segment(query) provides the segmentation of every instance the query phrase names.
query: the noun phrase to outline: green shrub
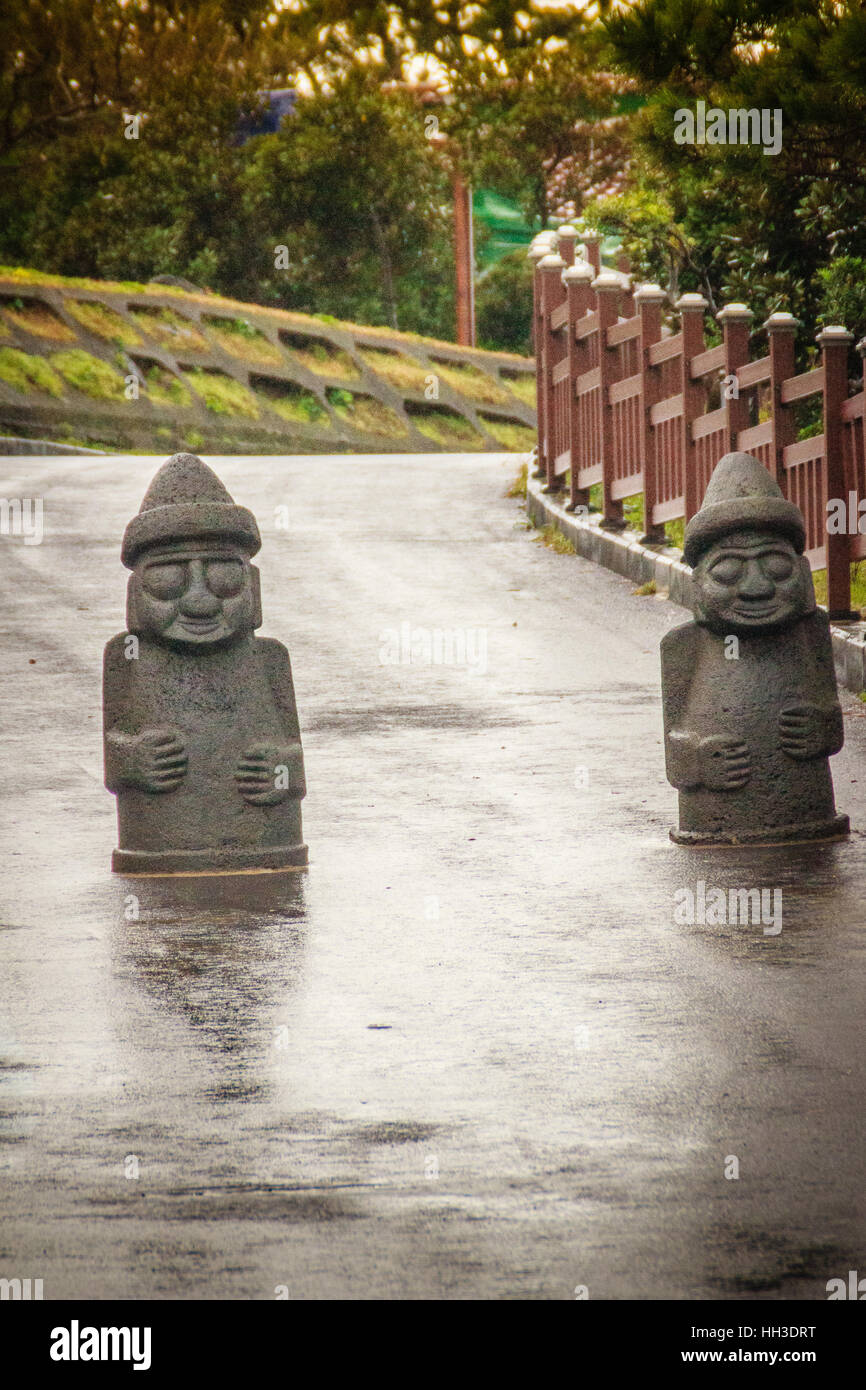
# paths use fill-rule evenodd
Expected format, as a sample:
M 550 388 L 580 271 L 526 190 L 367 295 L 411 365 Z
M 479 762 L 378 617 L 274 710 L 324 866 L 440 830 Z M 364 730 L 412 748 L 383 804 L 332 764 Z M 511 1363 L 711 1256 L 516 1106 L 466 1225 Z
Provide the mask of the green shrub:
M 820 319 L 823 325 L 842 325 L 855 335 L 855 341 L 859 341 L 866 333 L 866 259 L 854 256 L 840 256 L 828 265 L 818 270 L 818 278 L 821 284 Z
M 186 373 L 195 391 L 203 398 L 207 410 L 220 415 L 239 416 L 252 419 L 258 418 L 259 413 L 258 406 L 254 397 L 247 387 L 222 373 L 209 371 L 199 368 L 192 368 Z
M 532 354 L 531 337 L 533 264 L 527 257 L 525 249 L 521 249 L 502 258 L 478 277 L 475 296 L 477 341 L 479 347 L 491 350 L 508 351 L 527 356 Z
M 0 349 L 0 378 L 15 389 L 23 393 L 28 393 L 34 390 L 45 392 L 55 397 L 63 396 L 63 386 L 59 377 L 41 357 L 24 353 L 17 349 L 5 347 Z
M 71 349 L 53 353 L 50 358 L 51 364 L 71 386 L 92 398 L 104 400 L 124 400 L 124 380 L 110 366 L 82 349 Z

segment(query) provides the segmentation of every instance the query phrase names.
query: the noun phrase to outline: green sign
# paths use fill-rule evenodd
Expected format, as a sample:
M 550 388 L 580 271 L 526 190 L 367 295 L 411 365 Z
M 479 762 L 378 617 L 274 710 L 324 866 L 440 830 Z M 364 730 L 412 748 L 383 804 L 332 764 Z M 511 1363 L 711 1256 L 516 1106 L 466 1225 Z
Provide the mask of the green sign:
M 536 219 L 530 223 L 516 202 L 489 189 L 473 190 L 473 219 L 476 226 L 476 261 L 482 273 L 506 255 L 519 249 L 527 249 L 533 237 L 540 229 L 540 222 Z M 615 266 L 615 258 L 622 246 L 618 236 L 607 236 L 602 243 L 602 260 Z M 485 229 L 486 235 L 478 235 L 478 223 Z
M 528 246 L 536 232 L 540 229 L 540 222 L 529 223 L 517 203 L 489 189 L 473 190 L 473 219 L 486 229 L 487 235 L 477 237 L 478 250 L 477 259 L 481 270 L 489 268 L 507 254 Z

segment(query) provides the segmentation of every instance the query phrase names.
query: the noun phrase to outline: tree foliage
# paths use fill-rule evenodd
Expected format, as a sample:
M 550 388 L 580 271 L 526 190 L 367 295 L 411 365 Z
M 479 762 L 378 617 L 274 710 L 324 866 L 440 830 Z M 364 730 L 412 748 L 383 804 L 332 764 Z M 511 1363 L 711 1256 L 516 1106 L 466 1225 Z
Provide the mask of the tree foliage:
M 5 0 L 0 15 L 0 156 L 25 145 L 40 145 L 87 128 L 108 131 L 119 124 L 123 111 L 151 113 L 168 103 L 184 127 L 200 124 L 202 117 L 233 99 L 238 103 L 251 96 L 268 67 L 268 48 L 274 39 L 267 21 L 270 0 L 126 0 Z
M 861 176 L 866 152 L 866 11 L 854 0 L 642 0 L 607 16 L 606 26 L 618 63 L 650 96 L 635 126 L 639 157 L 633 175 L 634 202 L 662 201 L 670 212 L 664 226 L 641 227 L 640 215 L 625 216 L 625 226 L 650 260 L 663 242 L 673 260 L 667 273 L 680 289 L 703 289 L 715 304 L 745 299 L 760 317 L 783 308 L 812 323 L 823 313 L 827 280 L 818 273 L 839 256 L 866 256 L 866 187 Z M 710 107 L 781 111 L 782 145 L 778 155 L 765 154 L 761 145 L 677 144 L 673 139 L 675 111 L 694 108 L 700 98 Z M 598 205 L 593 215 L 604 218 L 604 206 Z M 625 210 L 611 206 L 614 219 Z
M 270 0 L 7 0 L 0 18 L 0 259 L 64 273 L 142 280 L 167 271 L 234 296 L 449 337 L 454 329 L 450 171 L 458 164 L 467 175 L 520 199 L 529 214 L 548 221 L 551 188 L 560 211 L 604 188 L 625 159 L 615 104 L 626 83 L 603 69 L 598 33 L 576 6 L 539 9 L 513 0 L 459 6 L 440 0 L 293 0 L 277 9 Z M 261 91 L 289 85 L 303 94 L 278 133 L 238 143 L 238 118 L 256 109 Z M 425 108 L 405 88 L 426 77 L 439 94 L 438 104 Z M 436 114 L 442 140 L 430 138 L 429 113 Z M 285 247 L 289 265 L 278 264 L 278 247 Z M 510 343 L 521 331 L 502 325 Z
M 425 135 L 423 113 L 409 96 L 399 91 L 383 93 L 364 75 L 353 73 L 337 81 L 331 93 L 306 99 L 296 117 L 284 124 L 278 134 L 253 141 L 244 173 L 244 205 L 253 225 L 259 254 L 257 281 L 266 296 L 289 301 L 294 308 L 345 315 L 345 285 L 353 284 L 353 316 L 399 328 L 443 334 L 450 332 L 453 311 L 450 186 L 447 171 Z M 287 245 L 290 261 L 287 275 L 274 270 L 274 242 Z

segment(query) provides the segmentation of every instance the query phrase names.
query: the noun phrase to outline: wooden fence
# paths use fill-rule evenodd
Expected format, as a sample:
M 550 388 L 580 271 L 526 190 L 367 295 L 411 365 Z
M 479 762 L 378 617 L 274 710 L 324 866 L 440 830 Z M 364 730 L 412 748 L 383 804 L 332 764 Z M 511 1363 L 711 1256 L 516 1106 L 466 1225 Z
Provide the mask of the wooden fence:
M 866 496 L 866 410 L 866 340 L 860 344 L 865 386 L 849 396 L 848 358 L 853 336 L 842 327 L 826 327 L 818 336 L 822 365 L 798 375 L 794 370 L 797 320 L 787 313 L 775 313 L 763 324 L 765 355 L 751 359 L 753 313 L 743 304 L 730 304 L 718 313 L 723 342 L 709 349 L 705 342 L 706 299 L 686 293 L 675 304 L 680 326 L 675 333 L 662 319 L 668 295 L 655 284 L 632 288 L 628 274 L 601 270 L 599 237 L 583 236 L 584 254 L 576 257 L 577 232 L 567 227 L 530 249 L 535 265 L 533 318 L 536 355 L 539 471 L 551 492 L 563 488 L 570 474 L 570 509 L 587 504 L 591 485 L 602 484 L 602 526 L 623 526 L 623 499 L 642 492 L 646 543 L 663 542 L 665 521 L 690 518 L 699 507 L 715 463 L 728 451 L 745 450 L 760 460 L 776 478 L 784 494 L 802 510 L 806 525 L 806 552 L 813 569 L 827 569 L 828 610 L 838 621 L 850 616 L 850 562 L 866 556 L 866 535 L 856 531 L 857 502 Z M 827 532 L 828 500 L 853 504 L 855 534 Z M 821 432 L 798 440 L 798 403 L 809 401 Z

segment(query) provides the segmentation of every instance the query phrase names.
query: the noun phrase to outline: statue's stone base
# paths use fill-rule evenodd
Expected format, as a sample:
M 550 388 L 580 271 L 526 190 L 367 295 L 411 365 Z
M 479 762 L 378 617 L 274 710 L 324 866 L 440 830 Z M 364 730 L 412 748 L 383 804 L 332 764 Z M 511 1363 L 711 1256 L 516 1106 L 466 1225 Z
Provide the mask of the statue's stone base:
M 679 844 L 694 846 L 770 846 L 800 841 L 815 841 L 836 840 L 844 838 L 851 832 L 848 815 L 840 814 L 826 821 L 775 827 L 757 831 L 728 832 L 702 832 L 673 829 L 669 832 L 671 840 Z
M 195 851 L 176 851 L 150 852 L 115 849 L 112 856 L 112 872 L 130 876 L 155 876 L 190 874 L 218 874 L 288 870 L 302 868 L 308 865 L 308 849 L 305 843 L 292 846 L 264 848 L 248 847 L 237 849 L 207 849 Z

